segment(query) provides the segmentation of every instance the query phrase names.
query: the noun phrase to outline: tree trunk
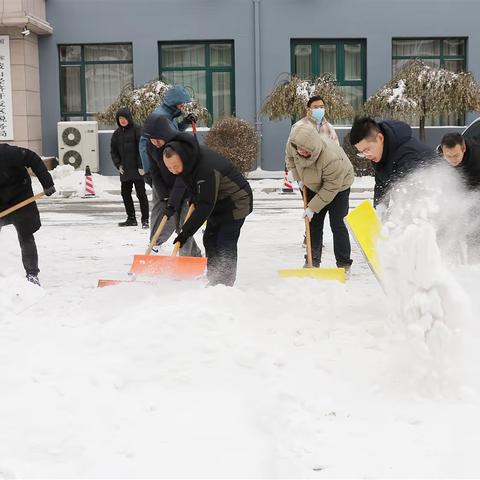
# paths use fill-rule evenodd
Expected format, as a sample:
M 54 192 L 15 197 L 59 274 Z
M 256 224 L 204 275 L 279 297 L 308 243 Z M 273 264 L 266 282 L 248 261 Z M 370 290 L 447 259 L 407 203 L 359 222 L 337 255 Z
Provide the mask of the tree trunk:
M 426 141 L 425 119 L 425 116 L 421 116 L 420 118 L 419 125 L 419 138 L 422 143 L 425 143 Z

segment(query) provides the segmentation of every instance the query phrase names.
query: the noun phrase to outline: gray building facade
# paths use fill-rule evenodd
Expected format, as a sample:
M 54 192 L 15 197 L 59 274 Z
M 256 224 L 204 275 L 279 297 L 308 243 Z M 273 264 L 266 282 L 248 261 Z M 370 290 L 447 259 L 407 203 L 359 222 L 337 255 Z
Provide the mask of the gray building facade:
M 345 48 L 345 56 L 349 51 L 346 45 L 352 43 L 361 45 L 362 69 L 360 83 L 365 98 L 391 79 L 394 59 L 399 50 L 393 51 L 394 39 L 417 41 L 415 49 L 434 62 L 446 62 L 455 69 L 455 61 L 460 62 L 480 80 L 480 32 L 478 25 L 480 1 L 470 0 L 289 0 L 47 0 L 46 5 L 46 18 L 53 31 L 38 38 L 43 142 L 42 155 L 57 156 L 57 124 L 62 118 L 59 45 L 131 44 L 134 85 L 140 85 L 159 76 L 159 49 L 162 42 L 233 42 L 233 108 L 236 115 L 256 125 L 262 134 L 260 167 L 266 170 L 279 170 L 283 168 L 284 148 L 290 127 L 290 121 L 272 122 L 258 116 L 259 106 L 271 91 L 280 74 L 296 70 L 296 45 L 304 43 L 310 56 L 301 58 L 314 65 L 319 63 L 312 55 Z M 107 143 L 104 139 L 100 147 L 102 173 L 110 173 Z M 449 126 L 428 128 L 428 142 L 434 145 Z M 344 57 L 331 57 L 332 62 L 337 61 L 337 74 L 348 75 L 338 64 Z M 455 47 L 448 39 L 460 40 L 461 47 Z M 468 114 L 464 122 L 469 123 L 477 114 Z M 341 135 L 349 129 L 345 126 L 339 130 Z

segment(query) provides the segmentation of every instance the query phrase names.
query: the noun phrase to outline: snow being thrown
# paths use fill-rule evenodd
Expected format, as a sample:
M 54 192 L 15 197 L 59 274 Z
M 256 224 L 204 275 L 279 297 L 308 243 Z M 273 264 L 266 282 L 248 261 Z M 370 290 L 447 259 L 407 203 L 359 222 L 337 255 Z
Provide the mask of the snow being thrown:
M 452 272 L 456 268 L 461 268 L 474 258 L 476 252 L 472 250 L 472 242 L 479 227 L 477 195 L 464 189 L 459 177 L 450 166 L 442 163 L 415 172 L 396 184 L 392 191 L 389 204 L 383 220 L 382 239 L 378 246 L 383 275 L 383 283 L 391 316 L 391 329 L 406 341 L 396 343 L 398 366 L 392 372 L 392 378 L 401 374 L 400 369 L 417 391 L 427 390 L 431 393 L 448 394 L 460 394 L 465 356 L 465 340 L 472 325 L 472 307 L 470 298 Z M 409 359 L 406 366 L 405 358 Z

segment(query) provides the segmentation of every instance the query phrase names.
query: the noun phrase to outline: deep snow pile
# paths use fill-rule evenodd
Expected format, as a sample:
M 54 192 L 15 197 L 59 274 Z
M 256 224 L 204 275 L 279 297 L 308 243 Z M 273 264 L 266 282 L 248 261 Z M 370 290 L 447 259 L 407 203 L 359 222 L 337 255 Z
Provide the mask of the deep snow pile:
M 472 306 L 469 297 L 453 274 L 452 269 L 467 261 L 466 241 L 475 231 L 479 231 L 480 222 L 475 214 L 478 194 L 466 191 L 462 185 L 458 174 L 445 163 L 417 172 L 398 184 L 392 194 L 383 227 L 384 240 L 379 243 L 379 251 L 383 274 L 383 281 L 389 304 L 393 330 L 404 338 L 406 347 L 401 355 L 408 355 L 416 367 L 407 373 L 411 383 L 419 389 L 447 395 L 461 393 L 463 386 L 460 380 L 466 367 L 461 358 L 465 351 L 463 341 L 472 321 Z M 470 249 L 467 257 L 471 259 L 475 252 Z
M 436 245 L 437 226 L 429 221 L 404 223 L 402 215 L 390 214 L 391 249 L 405 261 L 390 265 L 399 277 L 392 285 L 409 307 L 404 313 L 392 297 L 384 295 L 355 245 L 352 279 L 345 285 L 306 279 L 277 279 L 276 270 L 303 264 L 301 208 L 275 209 L 262 207 L 286 201 L 273 193 L 269 202 L 261 201 L 247 220 L 240 239 L 238 283 L 235 287 L 204 288 L 204 282 L 175 282 L 167 280 L 95 289 L 98 278 L 126 278 L 133 254 L 143 251 L 149 234 L 139 228 L 117 229 L 111 218 L 97 209 L 89 215 L 72 213 L 66 203 L 64 213 L 42 212 L 43 228 L 37 233 L 43 289 L 36 289 L 23 280 L 15 231 L 9 226 L 0 233 L 0 381 L 3 389 L 0 405 L 0 478 L 200 478 L 479 477 L 477 445 L 480 441 L 479 351 L 476 347 L 480 336 L 476 322 L 454 318 L 434 297 L 441 294 L 431 274 L 416 272 L 414 259 L 420 259 Z M 480 311 L 477 287 L 480 277 L 478 267 L 442 263 L 436 249 L 428 257 L 448 294 L 454 286 L 468 296 L 475 316 Z M 456 342 L 444 342 L 441 356 L 426 332 L 432 320 L 446 325 Z M 332 238 L 327 224 L 325 230 L 325 266 L 333 266 Z M 415 232 L 403 235 L 411 225 L 419 225 L 431 235 L 424 242 Z
M 73 166 L 69 165 L 62 165 L 57 167 L 50 172 L 54 181 L 58 196 L 73 197 L 82 197 L 85 193 L 85 172 L 81 170 L 75 170 Z M 118 176 L 106 176 L 95 173 L 92 173 L 93 182 L 96 195 L 105 198 L 112 198 L 112 194 L 108 191 L 116 191 L 120 189 L 120 182 Z M 41 191 L 41 186 L 38 180 L 34 177 L 32 181 L 35 193 Z

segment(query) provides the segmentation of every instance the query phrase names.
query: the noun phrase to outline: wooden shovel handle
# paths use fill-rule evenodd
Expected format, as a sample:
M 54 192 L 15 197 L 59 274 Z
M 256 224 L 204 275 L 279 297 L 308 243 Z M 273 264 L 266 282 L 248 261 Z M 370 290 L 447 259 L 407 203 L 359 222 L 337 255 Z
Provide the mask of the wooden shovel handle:
M 146 256 L 150 255 L 152 251 L 166 224 L 168 220 L 168 218 L 165 214 L 151 239 L 150 243 L 149 244 L 145 253 Z
M 193 203 L 191 203 L 183 223 L 184 224 L 186 223 L 193 213 L 195 207 Z M 180 247 L 180 243 L 178 242 L 176 242 L 174 246 L 174 248 L 171 255 L 173 257 L 177 255 L 179 251 Z
M 311 241 L 310 222 L 306 214 L 304 218 L 305 224 L 306 240 L 307 258 L 307 262 L 308 268 L 313 268 L 313 263 L 312 252 Z M 303 195 L 304 209 L 308 209 L 307 192 L 307 188 L 304 184 L 303 191 Z
M 45 192 L 43 191 L 39 193 L 30 197 L 7 209 L 1 212 L 0 213 L 0 218 L 4 217 L 21 208 L 31 203 L 44 196 Z

